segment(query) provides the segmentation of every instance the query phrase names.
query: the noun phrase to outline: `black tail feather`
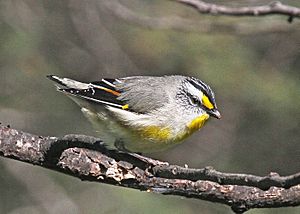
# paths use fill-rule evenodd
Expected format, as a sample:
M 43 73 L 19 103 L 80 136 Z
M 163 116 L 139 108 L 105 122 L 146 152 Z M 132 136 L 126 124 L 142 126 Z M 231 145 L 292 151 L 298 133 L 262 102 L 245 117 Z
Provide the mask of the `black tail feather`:
M 86 88 L 81 89 L 83 88 L 78 87 L 77 89 L 76 85 L 76 81 L 74 81 L 75 83 L 74 85 L 70 84 L 68 85 L 63 82 L 67 79 L 60 78 L 54 75 L 47 75 L 48 78 L 53 81 L 59 84 L 61 86 L 58 86 L 58 90 L 74 96 L 81 97 L 79 98 L 85 99 L 90 102 L 94 102 L 101 105 L 105 105 L 122 108 L 126 104 L 121 101 L 117 99 L 120 94 L 116 89 L 113 84 L 115 80 L 116 79 L 102 79 L 102 81 L 93 82 L 89 84 L 86 84 Z M 73 80 L 68 79 L 68 81 L 73 81 Z M 78 84 L 82 84 L 79 81 Z

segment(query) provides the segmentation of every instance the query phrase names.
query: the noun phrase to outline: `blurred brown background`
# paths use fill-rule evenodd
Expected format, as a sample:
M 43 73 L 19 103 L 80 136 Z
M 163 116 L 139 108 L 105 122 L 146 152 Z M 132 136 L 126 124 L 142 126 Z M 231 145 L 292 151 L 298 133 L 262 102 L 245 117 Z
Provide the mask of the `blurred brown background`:
M 300 168 L 300 73 L 300 20 L 296 18 L 291 25 L 284 16 L 271 16 L 250 18 L 201 15 L 191 8 L 171 1 L 151 0 L 115 0 L 111 1 L 49 0 L 40 1 L 28 0 L 1 0 L 0 8 L 0 121 L 15 128 L 41 135 L 61 136 L 65 134 L 74 133 L 96 135 L 94 130 L 72 101 L 56 91 L 52 83 L 44 77 L 49 73 L 85 81 L 92 81 L 106 77 L 121 77 L 133 75 L 154 75 L 177 74 L 193 76 L 203 80 L 211 85 L 215 92 L 218 105 L 223 116 L 222 120 L 211 119 L 201 131 L 195 134 L 186 142 L 169 151 L 152 156 L 176 164 L 200 168 L 206 166 L 212 166 L 220 171 L 247 173 L 265 175 L 272 171 L 285 175 L 296 173 Z M 228 207 L 198 200 L 158 195 L 105 185 L 86 182 L 61 174 L 23 163 L 0 158 L 0 213 L 174 213 L 232 213 Z M 300 213 L 300 208 L 252 210 L 248 213 Z M 213 1 L 233 6 L 239 6 L 263 4 L 270 1 Z M 300 1 L 281 1 L 285 3 L 300 7 Z

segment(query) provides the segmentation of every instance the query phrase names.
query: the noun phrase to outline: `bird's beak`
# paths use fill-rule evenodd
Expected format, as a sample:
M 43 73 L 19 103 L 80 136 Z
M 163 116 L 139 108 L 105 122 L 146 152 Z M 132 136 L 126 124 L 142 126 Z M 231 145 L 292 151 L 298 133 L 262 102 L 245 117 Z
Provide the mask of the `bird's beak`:
M 210 113 L 208 114 L 218 119 L 221 119 L 221 115 L 219 111 L 217 109 L 213 109 L 207 113 Z

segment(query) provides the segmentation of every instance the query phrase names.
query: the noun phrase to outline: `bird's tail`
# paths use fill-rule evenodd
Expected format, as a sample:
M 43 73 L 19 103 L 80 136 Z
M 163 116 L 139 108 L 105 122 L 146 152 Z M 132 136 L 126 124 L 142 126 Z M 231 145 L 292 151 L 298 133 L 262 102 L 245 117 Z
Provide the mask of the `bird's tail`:
M 121 94 L 115 87 L 114 82 L 118 80 L 112 79 L 103 79 L 97 82 L 85 83 L 74 80 L 67 78 L 61 78 L 57 76 L 53 75 L 46 76 L 51 80 L 55 82 L 57 87 L 59 91 L 66 93 L 67 95 L 71 95 L 82 100 L 96 104 L 101 105 L 114 107 L 122 109 L 126 109 L 128 105 L 127 105 L 117 98 Z

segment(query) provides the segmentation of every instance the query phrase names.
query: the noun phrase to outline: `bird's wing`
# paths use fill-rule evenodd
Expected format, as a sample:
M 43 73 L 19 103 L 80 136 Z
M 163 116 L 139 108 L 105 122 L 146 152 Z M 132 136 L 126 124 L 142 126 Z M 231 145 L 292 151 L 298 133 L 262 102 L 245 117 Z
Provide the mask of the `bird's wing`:
M 117 99 L 126 103 L 127 103 L 130 109 L 135 112 L 142 113 L 147 113 L 157 109 L 165 105 L 165 103 L 169 102 L 170 94 L 175 91 L 176 83 L 172 80 L 178 80 L 172 76 L 158 77 L 146 76 L 136 76 L 132 77 L 121 78 L 114 82 L 116 88 L 120 93 Z
M 174 94 L 179 83 L 183 77 L 179 76 L 166 76 L 162 77 L 144 76 L 137 76 L 115 79 L 103 79 L 100 81 L 88 83 L 84 83 L 66 78 L 61 78 L 53 75 L 49 75 L 48 78 L 58 83 L 58 90 L 82 99 L 101 104 L 133 112 L 134 113 L 148 113 L 161 107 L 168 103 L 171 96 L 175 96 Z
M 70 79 L 66 78 L 62 78 L 52 75 L 47 76 L 47 77 L 57 83 L 58 90 L 67 94 L 75 96 L 75 97 L 101 105 L 105 105 L 125 110 L 128 110 L 128 105 L 117 97 L 121 96 L 119 92 L 114 85 L 115 79 L 103 79 L 100 81 L 88 83 L 84 83 Z

